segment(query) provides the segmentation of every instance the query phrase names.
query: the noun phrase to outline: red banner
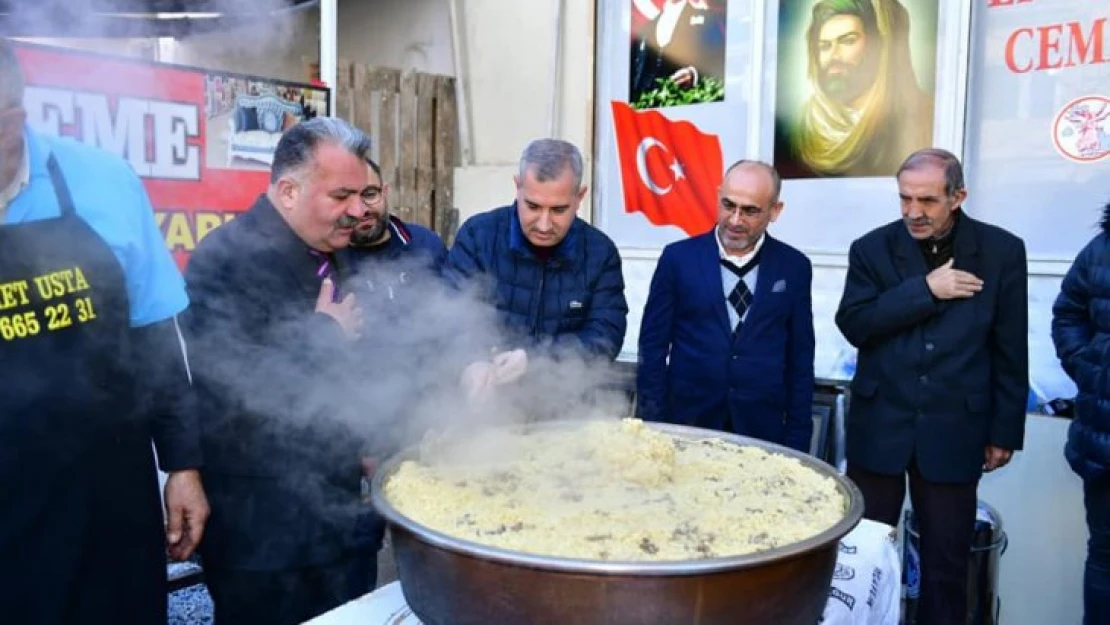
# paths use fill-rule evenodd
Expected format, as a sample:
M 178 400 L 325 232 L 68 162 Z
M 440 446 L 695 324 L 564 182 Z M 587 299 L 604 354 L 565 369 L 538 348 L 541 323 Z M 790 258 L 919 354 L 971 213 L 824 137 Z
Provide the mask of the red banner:
M 30 127 L 45 134 L 69 136 L 124 157 L 143 180 L 167 244 L 182 269 L 196 245 L 209 232 L 248 208 L 268 184 L 270 159 L 282 131 L 302 119 L 327 112 L 328 90 L 320 87 L 50 47 L 20 44 L 15 47 L 26 81 L 24 102 Z

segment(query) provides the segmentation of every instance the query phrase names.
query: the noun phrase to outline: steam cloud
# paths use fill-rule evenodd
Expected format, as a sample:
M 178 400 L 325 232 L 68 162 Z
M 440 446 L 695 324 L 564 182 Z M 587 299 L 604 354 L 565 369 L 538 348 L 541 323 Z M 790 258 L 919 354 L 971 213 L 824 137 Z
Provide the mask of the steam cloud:
M 232 399 L 240 410 L 281 420 L 273 435 L 288 438 L 286 449 L 299 451 L 306 466 L 318 467 L 323 474 L 342 473 L 348 463 L 357 471 L 359 456 L 370 452 L 380 459 L 416 443 L 429 432 L 463 433 L 490 426 L 510 426 L 551 419 L 617 418 L 629 414 L 629 403 L 622 392 L 605 390 L 618 377 L 613 364 L 560 353 L 558 360 L 529 351 L 528 374 L 481 402 L 468 402 L 458 382 L 466 364 L 489 357 L 493 348 L 515 348 L 514 338 L 503 333 L 493 307 L 479 295 L 485 284 L 460 293 L 433 276 L 418 276 L 415 268 L 413 284 L 405 286 L 405 297 L 416 304 L 399 315 L 389 302 L 373 297 L 361 302 L 365 316 L 364 339 L 356 345 L 326 347 L 329 337 L 306 335 L 304 323 L 289 322 L 261 341 L 229 332 L 190 337 L 189 352 L 196 372 L 215 383 L 212 390 Z M 116 13 L 134 11 L 134 3 L 121 0 L 85 4 L 49 0 L 40 3 L 20 2 L 15 13 L 6 15 L 7 35 L 48 44 L 110 52 L 135 52 L 134 40 L 149 37 L 137 21 L 130 26 L 116 19 L 98 19 L 89 12 Z M 312 17 L 293 10 L 277 18 L 259 18 L 233 30 L 180 38 L 175 61 L 218 71 L 257 73 L 263 77 L 305 80 L 297 58 L 298 76 L 272 76 L 273 56 L 289 54 L 291 43 L 303 35 L 300 22 Z M 289 505 L 313 508 L 340 521 L 350 512 L 344 492 L 326 479 L 307 475 L 297 491 L 305 497 Z M 257 14 L 290 8 L 285 0 L 220 1 L 202 2 L 204 12 L 243 13 L 244 5 Z M 275 358 L 277 345 L 303 345 L 306 351 Z M 262 301 L 275 296 L 262 287 L 241 297 Z M 229 446 L 246 444 L 233 429 L 223 433 Z M 98 81 L 109 86 L 117 78 L 107 71 Z M 310 370 L 302 359 L 325 356 Z M 123 37 L 131 40 L 127 46 L 114 44 Z M 202 422 L 209 422 L 215 415 L 201 415 Z M 68 31 L 78 38 L 62 39 Z

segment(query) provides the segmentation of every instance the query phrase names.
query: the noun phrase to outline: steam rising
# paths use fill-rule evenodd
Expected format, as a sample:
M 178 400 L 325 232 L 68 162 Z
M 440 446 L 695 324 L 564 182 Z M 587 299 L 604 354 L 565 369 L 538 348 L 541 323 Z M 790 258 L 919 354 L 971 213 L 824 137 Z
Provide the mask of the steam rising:
M 201 413 L 202 428 L 217 447 L 205 449 L 211 467 L 230 458 L 245 459 L 252 476 L 273 477 L 294 472 L 296 497 L 288 505 L 317 511 L 343 527 L 351 508 L 349 483 L 358 481 L 362 455 L 382 460 L 433 432 L 446 436 L 490 426 L 509 426 L 553 419 L 618 418 L 629 414 L 628 400 L 620 392 L 606 390 L 617 378 L 612 364 L 567 353 L 551 354 L 542 345 L 530 347 L 527 375 L 479 402 L 467 401 L 458 381 L 466 364 L 490 357 L 493 350 L 520 347 L 519 338 L 505 333 L 481 283 L 461 292 L 418 268 L 386 267 L 380 270 L 394 276 L 405 269 L 412 279 L 396 289 L 404 304 L 378 291 L 360 296 L 365 322 L 363 339 L 356 343 L 338 341 L 334 324 L 306 323 L 312 304 L 289 300 L 279 319 L 267 319 L 266 325 L 244 323 L 239 310 L 211 300 L 200 324 L 185 324 L 194 374 L 200 391 L 247 418 L 225 420 L 228 415 Z M 294 12 L 277 19 L 258 18 L 237 29 L 177 39 L 174 61 L 213 70 L 255 73 L 264 77 L 304 80 L 302 60 L 289 42 L 307 40 L 310 53 L 315 59 L 315 39 L 303 25 L 314 17 Z M 81 3 L 20 2 L 16 17 L 6 16 L 10 34 L 34 37 L 80 36 L 83 41 L 52 39 L 46 44 L 135 53 L 134 39 L 150 36 L 139 25 L 95 18 L 74 7 Z M 290 295 L 261 282 L 237 293 L 236 301 L 262 304 Z M 254 0 L 249 5 L 255 14 L 289 7 L 284 0 Z M 127 12 L 134 2 L 96 2 L 96 12 Z M 206 2 L 204 12 L 241 9 L 244 2 Z M 296 75 L 275 75 L 275 55 L 284 55 L 286 67 L 297 67 Z M 98 82 L 108 86 L 117 78 L 106 71 Z M 101 37 L 131 37 L 121 46 Z M 207 276 L 216 285 L 227 276 Z M 238 262 L 252 263 L 245 251 Z

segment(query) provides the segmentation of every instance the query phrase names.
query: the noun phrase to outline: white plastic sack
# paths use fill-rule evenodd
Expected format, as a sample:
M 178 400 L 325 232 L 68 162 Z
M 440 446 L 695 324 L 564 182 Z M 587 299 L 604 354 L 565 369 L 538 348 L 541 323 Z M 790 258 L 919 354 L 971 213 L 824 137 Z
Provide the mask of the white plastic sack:
M 864 519 L 841 541 L 830 594 L 823 616 L 819 622 L 823 625 L 898 625 L 900 616 L 901 566 L 893 527 Z

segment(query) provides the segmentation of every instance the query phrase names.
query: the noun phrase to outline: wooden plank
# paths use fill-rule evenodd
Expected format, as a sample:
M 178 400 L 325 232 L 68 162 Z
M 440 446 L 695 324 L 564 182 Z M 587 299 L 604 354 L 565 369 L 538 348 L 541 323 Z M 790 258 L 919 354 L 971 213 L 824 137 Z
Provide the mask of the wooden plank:
M 403 220 L 412 222 L 415 217 L 415 179 L 417 167 L 417 145 L 416 136 L 418 119 L 416 106 L 418 82 L 416 73 L 408 72 L 402 78 L 398 106 L 399 110 L 400 124 L 398 171 L 398 192 L 395 196 L 400 200 L 395 213 Z
M 435 148 L 434 230 L 447 242 L 453 238 L 454 230 L 451 226 L 451 212 L 454 207 L 453 181 L 456 158 L 458 125 L 454 78 L 447 76 L 438 76 L 436 82 L 435 133 L 436 137 Z
M 384 91 L 379 93 L 380 101 L 379 112 L 378 163 L 382 170 L 383 183 L 388 184 L 391 190 L 392 204 L 396 205 L 400 202 L 398 177 L 397 148 L 397 139 L 399 132 L 399 119 L 397 107 L 399 93 L 392 91 Z
M 369 68 L 370 71 L 368 79 L 369 88 L 376 91 L 397 92 L 400 90 L 401 71 L 389 68 Z
M 415 222 L 430 228 L 434 228 L 433 215 L 434 161 L 434 148 L 436 137 L 434 129 L 435 77 L 429 74 L 418 73 L 417 104 L 417 168 L 415 194 Z
M 336 85 L 332 86 L 336 91 L 336 110 L 332 115 L 345 120 L 351 120 L 354 110 L 354 97 L 353 84 L 351 79 L 352 75 L 352 64 L 348 61 L 340 59 L 337 63 Z
M 365 65 L 355 64 L 352 69 L 353 91 L 354 95 L 353 112 L 350 119 L 352 124 L 369 134 L 373 132 L 372 104 L 373 96 L 368 80 L 370 71 Z

